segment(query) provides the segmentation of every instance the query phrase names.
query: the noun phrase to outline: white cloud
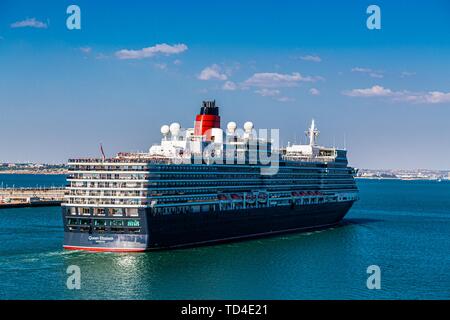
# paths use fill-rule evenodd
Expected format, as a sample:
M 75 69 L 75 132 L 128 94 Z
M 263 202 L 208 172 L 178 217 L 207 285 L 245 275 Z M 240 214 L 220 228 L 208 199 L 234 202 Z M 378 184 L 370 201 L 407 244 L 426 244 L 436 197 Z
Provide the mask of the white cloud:
M 356 67 L 351 69 L 351 72 L 356 72 L 368 74 L 370 77 L 375 78 L 383 78 L 384 76 L 382 71 L 378 71 L 367 68 Z
M 158 54 L 171 55 L 175 54 L 179 54 L 189 49 L 185 44 L 169 45 L 165 43 L 162 44 L 158 44 L 154 46 L 149 47 L 137 50 L 132 50 L 124 49 L 120 50 L 115 53 L 116 57 L 120 59 L 140 59 L 152 57 Z
M 210 80 L 214 79 L 219 80 L 227 80 L 228 76 L 224 73 L 222 73 L 220 66 L 216 64 L 213 64 L 213 65 L 202 70 L 200 74 L 198 75 L 198 79 L 203 80 Z
M 280 90 L 275 89 L 271 89 L 263 88 L 264 89 L 257 90 L 254 92 L 264 97 L 269 97 L 278 96 L 280 94 Z
M 412 72 L 404 71 L 401 73 L 401 76 L 402 78 L 416 75 L 416 72 Z
M 431 91 L 427 92 L 394 91 L 383 87 L 378 85 L 373 86 L 373 87 L 365 89 L 355 89 L 348 91 L 344 91 L 343 94 L 352 97 L 389 97 L 393 101 L 399 101 L 415 103 L 424 104 L 429 104 L 450 103 L 450 92 Z
M 373 78 L 383 78 L 384 76 L 383 74 L 379 73 L 378 73 L 373 72 L 369 73 L 369 76 Z
M 92 52 L 92 48 L 90 47 L 81 47 L 79 48 L 82 53 L 87 54 L 91 53 Z
M 291 98 L 283 96 L 284 97 L 280 97 L 276 99 L 277 101 L 282 102 L 289 102 L 296 101 L 292 98 Z
M 314 96 L 320 95 L 320 91 L 319 90 L 315 88 L 311 88 L 309 91 L 309 93 L 312 95 L 316 95 Z
M 355 97 L 368 97 L 385 96 L 389 96 L 393 94 L 393 92 L 389 89 L 385 89 L 384 87 L 377 85 L 373 86 L 373 87 L 365 89 L 355 89 L 348 91 L 344 91 L 343 94 L 348 96 Z
M 103 60 L 109 58 L 108 56 L 102 53 L 98 53 L 95 58 L 95 59 L 99 60 Z
M 167 68 L 167 64 L 165 63 L 155 63 L 154 66 L 159 69 L 162 70 L 166 70 Z
M 281 96 L 281 91 L 277 89 L 271 89 L 264 88 L 254 91 L 256 93 L 264 97 L 270 97 L 280 102 L 288 102 L 295 101 L 293 100 L 295 99 L 284 96 Z
M 305 61 L 316 62 L 321 62 L 322 60 L 319 56 L 313 55 L 308 55 L 304 56 L 302 56 L 299 58 Z
M 223 90 L 230 91 L 234 91 L 238 89 L 238 88 L 237 84 L 231 81 L 226 81 L 222 87 Z
M 249 87 L 274 88 L 279 87 L 292 87 L 297 86 L 299 82 L 313 82 L 323 79 L 320 77 L 313 77 L 309 76 L 303 77 L 299 72 L 295 72 L 291 74 L 269 73 L 256 73 L 246 80 L 242 85 Z
M 47 23 L 45 23 L 36 19 L 37 18 L 27 18 L 26 20 L 20 21 L 15 22 L 10 25 L 11 28 L 19 28 L 28 27 L 41 29 L 45 29 L 48 27 Z
M 352 68 L 351 71 L 354 72 L 358 72 L 367 73 L 372 71 L 372 70 L 368 68 L 354 67 L 356 68 Z
M 414 103 L 429 104 L 450 103 L 450 92 L 446 93 L 437 91 L 430 91 L 432 92 L 422 93 L 407 92 L 399 93 L 395 100 L 410 102 Z
M 182 63 L 182 61 L 178 59 L 177 59 L 173 61 L 173 64 L 177 65 L 181 65 Z

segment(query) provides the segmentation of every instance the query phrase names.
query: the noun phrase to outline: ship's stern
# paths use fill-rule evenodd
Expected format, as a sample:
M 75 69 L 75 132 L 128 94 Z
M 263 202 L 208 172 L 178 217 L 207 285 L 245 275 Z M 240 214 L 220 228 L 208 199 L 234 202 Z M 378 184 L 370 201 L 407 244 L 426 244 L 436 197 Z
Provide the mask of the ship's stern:
M 110 252 L 140 252 L 148 249 L 149 237 L 145 214 L 145 210 L 137 210 L 138 214 L 131 216 L 111 216 L 109 208 L 104 208 L 102 215 L 93 215 L 97 208 L 86 208 L 83 210 L 77 210 L 78 208 L 63 206 L 62 211 L 64 226 L 64 241 L 63 245 L 64 249 L 71 250 L 101 251 Z

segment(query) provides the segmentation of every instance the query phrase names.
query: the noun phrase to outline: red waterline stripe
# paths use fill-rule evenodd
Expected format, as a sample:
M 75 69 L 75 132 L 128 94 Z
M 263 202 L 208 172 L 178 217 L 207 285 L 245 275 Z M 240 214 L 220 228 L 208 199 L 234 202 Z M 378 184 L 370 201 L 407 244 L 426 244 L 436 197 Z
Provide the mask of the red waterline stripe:
M 94 247 L 90 247 L 70 246 L 63 246 L 64 249 L 69 250 L 81 250 L 85 251 L 102 252 L 142 252 L 147 250 L 143 248 L 114 248 Z

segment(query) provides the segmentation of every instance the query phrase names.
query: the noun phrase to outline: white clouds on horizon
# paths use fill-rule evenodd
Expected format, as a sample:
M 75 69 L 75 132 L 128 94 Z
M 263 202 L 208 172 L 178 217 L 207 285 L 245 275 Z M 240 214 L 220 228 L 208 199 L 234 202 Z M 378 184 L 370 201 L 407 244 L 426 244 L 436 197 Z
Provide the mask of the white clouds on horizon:
M 354 97 L 361 97 L 365 98 L 376 97 L 387 97 L 394 101 L 399 101 L 415 103 L 422 104 L 429 104 L 450 103 L 450 92 L 447 93 L 438 91 L 420 92 L 400 91 L 396 91 L 377 85 L 375 85 L 370 88 L 360 89 L 353 89 L 348 91 L 344 91 L 343 94 L 347 96 Z
M 211 80 L 220 80 L 224 81 L 228 79 L 227 74 L 223 73 L 220 66 L 216 64 L 214 64 L 210 66 L 203 69 L 197 77 L 200 80 L 206 81 Z
M 48 28 L 48 24 L 38 20 L 35 18 L 27 18 L 27 19 L 20 21 L 15 22 L 10 25 L 11 28 L 21 28 L 28 27 L 40 29 L 44 29 Z
M 179 54 L 189 49 L 186 44 L 181 44 L 169 45 L 165 43 L 161 44 L 157 44 L 153 46 L 137 50 L 122 49 L 118 51 L 116 51 L 115 56 L 119 59 L 140 59 L 149 58 L 154 56 L 158 54 L 168 55 Z

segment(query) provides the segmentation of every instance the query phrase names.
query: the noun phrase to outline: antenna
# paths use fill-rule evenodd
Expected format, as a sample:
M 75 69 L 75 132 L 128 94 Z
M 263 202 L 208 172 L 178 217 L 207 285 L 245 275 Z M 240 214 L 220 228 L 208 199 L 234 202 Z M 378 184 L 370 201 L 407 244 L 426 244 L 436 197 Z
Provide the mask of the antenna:
M 316 120 L 312 119 L 311 126 L 309 129 L 310 130 L 305 131 L 305 133 L 309 138 L 309 145 L 314 146 L 312 145 L 316 145 L 316 139 L 319 135 L 320 132 L 318 130 L 315 126 L 315 121 Z
M 346 133 L 344 133 L 344 150 L 347 150 L 346 141 Z
M 106 158 L 103 148 L 102 143 L 100 143 L 100 149 L 102 156 L 102 160 L 103 162 L 107 159 Z

